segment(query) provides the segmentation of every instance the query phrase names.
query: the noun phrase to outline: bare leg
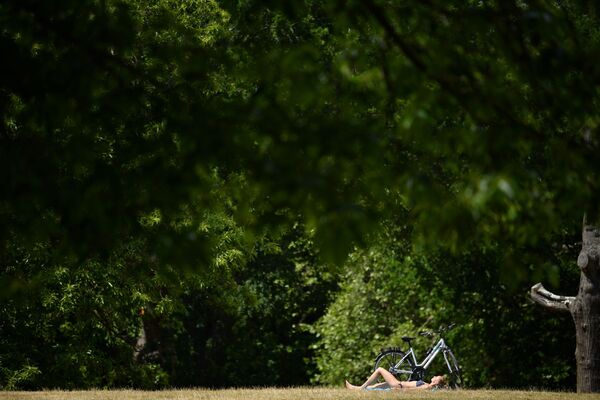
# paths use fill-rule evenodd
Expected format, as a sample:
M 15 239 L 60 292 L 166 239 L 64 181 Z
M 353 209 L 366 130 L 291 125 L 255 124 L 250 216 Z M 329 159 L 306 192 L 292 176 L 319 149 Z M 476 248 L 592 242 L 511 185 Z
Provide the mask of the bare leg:
M 388 371 L 380 367 L 373 372 L 366 382 L 361 385 L 360 387 L 353 385 L 346 381 L 346 387 L 349 389 L 363 389 L 372 385 L 375 387 L 383 387 L 382 384 L 378 384 L 374 385 L 376 382 L 378 377 L 381 376 L 385 379 L 385 384 L 392 388 L 396 387 L 401 386 L 399 381 Z
M 359 386 L 353 385 L 346 380 L 345 383 L 345 385 L 347 389 L 355 390 L 359 390 L 362 388 Z
M 383 377 L 386 383 L 392 388 L 400 386 L 401 388 L 401 383 L 387 370 L 381 367 L 379 367 L 371 376 L 361 387 L 363 388 L 371 385 L 376 383 L 378 376 Z
M 369 389 L 387 389 L 391 387 L 388 383 L 384 382 L 381 382 L 383 383 L 374 384 L 370 386 L 366 387 Z

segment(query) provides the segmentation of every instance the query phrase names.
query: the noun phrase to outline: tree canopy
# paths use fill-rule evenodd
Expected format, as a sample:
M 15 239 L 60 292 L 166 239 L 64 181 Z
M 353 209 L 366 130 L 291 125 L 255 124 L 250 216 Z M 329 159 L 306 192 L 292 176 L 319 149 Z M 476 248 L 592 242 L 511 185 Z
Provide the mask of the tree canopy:
M 6 0 L 0 6 L 0 109 L 3 118 L 0 127 L 0 269 L 4 354 L 0 360 L 4 387 L 52 386 L 64 371 L 37 373 L 61 354 L 60 368 L 77 372 L 70 385 L 293 384 L 313 378 L 328 383 L 338 378 L 328 367 L 337 338 L 335 330 L 347 323 L 339 319 L 353 296 L 365 296 L 365 309 L 405 288 L 400 272 L 424 268 L 426 277 L 451 267 L 437 259 L 456 260 L 471 280 L 483 275 L 491 291 L 486 300 L 505 307 L 511 296 L 504 291 L 518 288 L 529 278 L 546 278 L 557 288 L 573 278 L 566 261 L 573 255 L 583 214 L 598 219 L 598 92 L 600 41 L 597 6 L 584 1 L 339 1 L 297 0 L 288 2 L 192 0 L 181 1 L 99 0 L 48 2 Z M 237 356 L 285 370 L 285 358 L 299 346 L 308 372 L 294 381 L 243 380 L 232 371 L 221 378 L 207 378 L 211 365 L 230 367 Z M 435 281 L 437 293 L 421 313 L 433 313 L 436 324 L 450 317 L 434 313 L 434 307 L 455 302 L 461 281 Z M 468 283 L 464 291 L 473 294 L 447 315 L 459 315 L 478 308 L 485 288 Z M 359 275 L 369 279 L 368 267 L 376 279 L 394 279 L 380 293 L 360 293 Z M 239 350 L 249 345 L 237 333 L 251 329 L 267 360 Z M 359 337 L 377 333 L 372 324 L 385 324 L 381 338 L 393 338 L 390 321 L 363 320 Z M 392 254 L 379 247 L 386 229 L 396 232 L 402 247 Z M 18 352 L 36 339 L 44 343 L 37 356 Z M 398 327 L 417 327 L 423 317 L 406 317 Z M 181 348 L 196 350 L 198 358 L 180 361 Z M 562 384 L 567 375 L 551 374 L 544 384 Z M 487 371 L 474 371 L 470 382 L 482 385 Z M 521 309 L 510 307 L 502 314 L 513 323 Z M 515 330 L 535 326 L 535 318 L 529 314 Z M 204 371 L 204 382 L 185 375 L 187 371 Z M 135 351 L 142 330 L 149 345 Z M 282 316 L 270 325 L 263 321 L 283 309 Z M 401 298 L 394 307 L 409 308 L 410 298 Z M 499 385 L 515 377 L 507 373 L 496 380 Z M 422 299 L 429 288 L 420 285 L 416 298 Z M 483 322 L 464 329 L 481 333 Z M 58 346 L 43 360 L 43 347 Z M 150 348 L 171 339 L 172 347 Z M 33 316 L 43 311 L 45 318 L 36 323 Z

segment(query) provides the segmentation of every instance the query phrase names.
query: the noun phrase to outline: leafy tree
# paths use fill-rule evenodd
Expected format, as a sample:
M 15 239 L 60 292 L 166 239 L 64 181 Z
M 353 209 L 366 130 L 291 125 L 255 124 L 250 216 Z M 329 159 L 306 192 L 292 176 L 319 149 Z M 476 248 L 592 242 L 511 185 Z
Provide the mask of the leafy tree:
M 140 321 L 138 312 L 152 292 L 153 283 L 147 279 L 139 279 L 145 272 L 135 273 L 146 263 L 142 251 L 143 243 L 133 241 L 121 247 L 110 263 L 101 264 L 97 261 L 90 261 L 78 266 L 56 265 L 49 262 L 40 271 L 38 262 L 50 260 L 48 248 L 42 248 L 36 253 L 23 254 L 33 264 L 27 271 L 23 268 L 5 271 L 3 277 L 30 283 L 11 298 L 1 302 L 2 350 L 0 354 L 3 375 L 0 380 L 0 384 L 4 389 L 55 387 L 68 388 L 131 386 L 148 387 L 164 384 L 169 380 L 158 363 L 136 364 L 132 356 Z M 21 261 L 18 265 L 27 265 Z
M 457 326 L 447 334 L 446 338 L 457 356 L 467 385 L 475 387 L 539 387 L 559 389 L 570 386 L 575 379 L 570 359 L 573 352 L 570 329 L 564 320 L 549 320 L 540 315 L 524 293 L 523 286 L 511 288 L 503 284 L 501 259 L 497 248 L 473 246 L 470 250 L 459 254 L 453 254 L 441 249 L 425 252 L 407 251 L 406 236 L 398 232 L 379 238 L 378 244 L 352 254 L 348 262 L 347 274 L 339 294 L 325 315 L 314 327 L 319 339 L 316 344 L 318 372 L 316 382 L 337 385 L 345 379 L 360 381 L 372 371 L 375 358 L 381 348 L 395 346 L 406 348 L 400 337 L 405 335 L 418 337 L 413 343 L 419 356 L 423 357 L 432 340 L 415 335 L 420 330 L 435 330 L 441 326 L 456 322 Z M 568 287 L 576 281 L 578 272 L 566 265 L 560 268 L 560 287 Z M 431 365 L 430 376 L 448 372 L 441 358 Z
M 372 210 L 395 210 L 397 196 L 386 197 L 390 191 L 397 193 L 405 207 L 410 208 L 423 242 L 443 242 L 451 248 L 478 238 L 489 244 L 501 242 L 505 276 L 512 276 L 515 284 L 534 266 L 534 274 L 553 272 L 546 258 L 535 251 L 565 230 L 574 231 L 584 209 L 596 220 L 598 207 L 597 167 L 593 161 L 596 151 L 597 92 L 588 84 L 598 79 L 596 11 L 583 2 L 513 2 L 491 3 L 459 2 L 384 2 L 364 0 L 342 10 L 336 1 L 325 5 L 334 37 L 346 39 L 339 48 L 332 38 L 335 68 L 328 79 L 317 79 L 306 65 L 299 64 L 283 76 L 303 77 L 320 97 L 307 107 L 312 111 L 327 103 L 327 93 L 335 93 L 330 104 L 343 104 L 343 111 L 322 112 L 318 127 L 301 125 L 304 104 L 301 89 L 293 90 L 285 102 L 267 90 L 261 93 L 266 101 L 289 115 L 286 129 L 278 128 L 288 138 L 342 135 L 344 144 L 326 157 L 336 161 L 339 171 L 343 171 L 347 144 L 360 143 L 365 170 L 351 171 L 351 179 L 341 179 L 335 189 L 353 188 L 343 198 Z M 577 360 L 584 377 L 578 380 L 580 391 L 597 391 L 597 369 L 595 345 L 589 345 Z M 597 311 L 591 311 L 577 324 L 579 333 L 588 325 L 587 341 L 595 344 Z M 580 298 L 583 309 L 596 310 L 597 294 Z M 299 162 L 285 152 L 285 144 L 276 152 L 286 154 L 281 163 Z M 359 213 L 355 220 L 362 229 L 366 227 Z M 595 277 L 590 283 L 593 294 L 597 285 Z M 381 165 L 370 163 L 374 154 Z M 340 204 L 334 195 L 329 197 L 333 204 Z M 268 127 L 260 125 L 259 132 L 268 132 Z M 359 184 L 366 184 L 370 190 L 361 190 Z M 291 12 L 302 15 L 302 7 Z M 339 123 L 326 123 L 332 117 Z M 361 89 L 362 100 L 355 95 Z M 303 47 L 295 53 L 307 52 Z M 302 173 L 312 175 L 308 168 Z
M 316 263 L 311 243 L 296 231 L 284 237 L 279 243 L 265 241 L 245 268 L 236 271 L 229 281 L 192 290 L 183 298 L 187 308 L 183 317 L 184 329 L 174 339 L 182 349 L 178 354 L 189 355 L 189 359 L 183 360 L 177 374 L 177 384 L 213 387 L 263 385 L 299 385 L 307 382 L 314 369 L 311 345 L 315 338 L 307 329 L 324 311 L 337 284 L 335 273 Z
M 160 264 L 144 240 L 135 240 L 125 243 L 103 263 L 97 260 L 78 265 L 53 265 L 50 248 L 39 248 L 37 253 L 11 254 L 17 265 L 32 265 L 29 269 L 8 268 L 3 274 L 5 280 L 28 283 L 1 305 L 2 344 L 0 385 L 6 389 L 117 387 L 159 388 L 169 386 L 207 386 L 214 387 L 263 384 L 298 385 L 306 382 L 314 369 L 311 346 L 315 338 L 308 328 L 323 312 L 337 286 L 337 272 L 318 263 L 313 244 L 300 225 L 276 240 L 265 238 L 254 247 L 232 217 L 224 212 L 207 214 L 197 230 L 204 233 L 212 245 L 213 258 L 210 265 L 199 271 L 187 271 Z M 154 220 L 150 218 L 145 222 L 151 230 Z M 184 212 L 180 222 L 186 225 Z
M 304 1 L 268 2 L 159 1 L 149 5 L 141 1 L 91 0 L 54 2 L 6 1 L 0 5 L 0 49 L 6 61 L 0 68 L 0 177 L 6 188 L 0 195 L 0 237 L 4 293 L 15 297 L 22 282 L 44 281 L 49 265 L 78 270 L 82 265 L 106 266 L 121 244 L 143 240 L 164 275 L 172 268 L 173 288 L 187 266 L 206 272 L 204 279 L 218 281 L 220 270 L 214 267 L 214 237 L 198 228 L 208 214 L 221 212 L 224 191 L 234 207 L 231 212 L 249 235 L 301 216 L 326 260 L 339 261 L 386 217 L 402 214 L 415 231 L 414 242 L 436 250 L 439 243 L 461 255 L 465 244 L 478 243 L 498 254 L 499 275 L 512 277 L 513 286 L 530 276 L 557 279 L 552 257 L 542 251 L 567 232 L 575 232 L 584 209 L 593 221 L 598 214 L 597 139 L 598 22 L 596 8 L 580 1 L 440 2 L 362 0 L 353 3 Z M 25 360 L 8 374 L 12 380 L 39 379 L 34 366 Z M 144 283 L 156 277 L 148 267 Z M 89 272 L 97 280 L 103 272 Z M 72 332 L 87 333 L 88 326 Z
M 13 233 L 33 242 L 35 237 L 56 241 L 62 253 L 84 255 L 109 249 L 123 237 L 140 231 L 139 217 L 160 209 L 162 229 L 156 229 L 156 246 L 166 258 L 187 249 L 191 254 L 178 261 L 198 264 L 204 254 L 201 237 L 169 229 L 182 204 L 195 197 L 211 208 L 211 199 L 205 195 L 215 165 L 225 171 L 243 170 L 253 190 L 264 197 L 264 210 L 301 212 L 326 255 L 339 261 L 375 224 L 378 215 L 396 213 L 400 205 L 411 208 L 418 232 L 456 246 L 462 238 L 482 235 L 507 242 L 505 267 L 520 271 L 529 264 L 516 251 L 533 247 L 580 219 L 580 209 L 596 214 L 594 150 L 595 93 L 589 84 L 598 73 L 594 57 L 597 44 L 593 12 L 580 3 L 510 2 L 483 4 L 468 2 L 381 2 L 366 0 L 341 9 L 336 2 L 293 2 L 283 7 L 268 3 L 160 2 L 151 7 L 132 1 L 96 1 L 41 4 L 34 2 L 8 2 L 2 5 L 2 52 L 12 61 L 4 65 L 2 157 L 8 190 L 3 198 L 3 242 Z
M 174 255 L 173 240 L 178 240 L 178 252 L 185 247 L 189 253 L 188 261 L 203 257 L 202 251 L 194 253 L 193 248 L 202 249 L 202 237 L 171 229 L 172 220 L 179 214 L 181 205 L 198 197 L 204 187 L 211 187 L 210 148 L 220 148 L 222 144 L 211 140 L 221 136 L 201 134 L 214 128 L 195 121 L 217 122 L 204 119 L 214 105 L 204 100 L 215 90 L 208 59 L 217 59 L 210 46 L 220 34 L 213 26 L 191 25 L 180 10 L 173 10 L 173 4 L 164 1 L 148 8 L 140 2 L 104 1 L 67 2 L 42 4 L 28 1 L 2 3 L 0 14 L 5 28 L 0 38 L 0 47 L 10 63 L 3 64 L 1 87 L 3 119 L 1 140 L 2 178 L 7 187 L 2 197 L 2 242 L 15 236 L 33 246 L 38 241 L 51 241 L 57 249 L 57 257 L 107 256 L 121 240 L 144 231 L 139 218 L 157 210 L 162 214 L 161 229 L 155 229 L 154 247 L 168 257 Z M 189 3 L 204 9 L 190 11 L 187 17 L 207 11 L 206 18 L 212 22 L 224 20 L 223 13 L 211 2 Z M 205 161 L 202 165 L 191 160 L 192 155 Z

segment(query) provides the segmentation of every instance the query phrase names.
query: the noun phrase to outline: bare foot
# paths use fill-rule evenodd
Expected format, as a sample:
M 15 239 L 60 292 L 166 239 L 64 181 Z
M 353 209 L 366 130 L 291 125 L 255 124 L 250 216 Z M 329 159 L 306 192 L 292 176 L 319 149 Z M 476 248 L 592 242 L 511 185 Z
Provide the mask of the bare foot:
M 347 389 L 356 390 L 360 390 L 361 388 L 361 387 L 353 385 L 346 380 L 345 383 L 345 385 Z

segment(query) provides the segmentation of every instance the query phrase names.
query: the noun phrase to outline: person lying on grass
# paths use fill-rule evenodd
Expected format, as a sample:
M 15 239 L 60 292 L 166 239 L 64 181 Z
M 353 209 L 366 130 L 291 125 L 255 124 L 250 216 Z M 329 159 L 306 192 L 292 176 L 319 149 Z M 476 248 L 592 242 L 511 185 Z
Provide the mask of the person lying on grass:
M 421 380 L 417 381 L 400 381 L 393 376 L 390 372 L 379 366 L 372 374 L 361 386 L 356 386 L 351 384 L 346 380 L 345 382 L 346 388 L 353 390 L 379 390 L 402 389 L 426 389 L 435 388 L 441 385 L 445 382 L 445 378 L 442 376 L 434 376 L 429 384 Z M 386 381 L 382 383 L 375 383 L 380 375 Z

